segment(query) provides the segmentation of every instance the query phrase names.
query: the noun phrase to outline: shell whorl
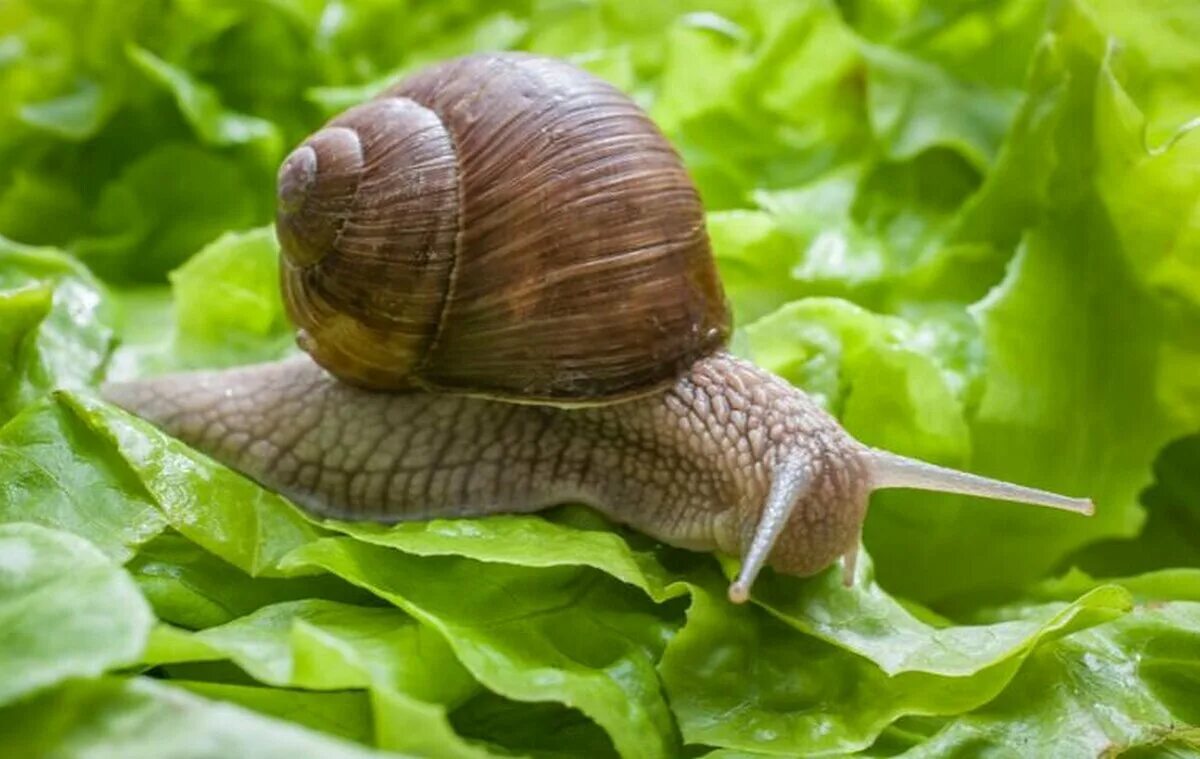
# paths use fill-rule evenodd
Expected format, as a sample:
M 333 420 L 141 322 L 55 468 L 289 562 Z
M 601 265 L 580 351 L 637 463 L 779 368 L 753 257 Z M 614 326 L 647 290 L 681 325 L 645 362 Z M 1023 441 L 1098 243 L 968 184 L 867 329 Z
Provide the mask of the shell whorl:
M 378 97 L 340 115 L 289 155 L 280 170 L 277 225 L 284 256 L 281 279 L 290 315 L 302 331 L 302 344 L 325 369 L 354 384 L 383 389 L 422 388 L 566 403 L 603 401 L 643 394 L 668 384 L 697 359 L 723 346 L 729 332 L 729 314 L 705 233 L 703 207 L 676 153 L 646 115 L 616 88 L 562 61 L 522 54 L 486 54 L 457 59 L 423 70 Z
M 339 127 L 324 129 L 314 135 L 285 159 L 278 174 L 278 234 L 287 241 L 281 246 L 285 254 L 295 265 L 306 266 L 314 264 L 334 245 L 341 220 L 349 210 L 363 170 L 363 157 L 360 141 L 352 130 Z
M 302 345 L 320 364 L 344 380 L 370 387 L 403 388 L 425 357 L 435 334 L 429 326 L 439 324 L 452 270 L 458 233 L 458 172 L 450 139 L 436 114 L 407 99 L 387 96 L 351 109 L 312 136 L 283 162 L 279 175 L 277 224 L 283 253 L 282 284 L 290 316 L 303 331 Z

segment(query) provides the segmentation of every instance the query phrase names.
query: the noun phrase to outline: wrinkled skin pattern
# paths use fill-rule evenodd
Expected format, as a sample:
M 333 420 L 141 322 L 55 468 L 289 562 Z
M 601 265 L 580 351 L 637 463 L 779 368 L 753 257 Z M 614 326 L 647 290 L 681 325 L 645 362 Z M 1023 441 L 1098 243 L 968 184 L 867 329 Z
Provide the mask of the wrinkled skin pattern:
M 369 392 L 338 382 L 306 357 L 232 370 L 174 375 L 106 386 L 105 397 L 319 515 L 383 522 L 532 511 L 567 502 L 583 502 L 636 529 L 674 546 L 742 555 L 749 544 L 775 471 L 785 461 L 804 467 L 811 485 L 795 508 L 771 555 L 769 565 L 785 573 L 805 575 L 819 571 L 857 544 L 870 487 L 860 445 L 804 394 L 769 373 L 724 353 L 701 360 L 664 392 L 616 404 L 576 408 L 517 404 L 458 395 Z

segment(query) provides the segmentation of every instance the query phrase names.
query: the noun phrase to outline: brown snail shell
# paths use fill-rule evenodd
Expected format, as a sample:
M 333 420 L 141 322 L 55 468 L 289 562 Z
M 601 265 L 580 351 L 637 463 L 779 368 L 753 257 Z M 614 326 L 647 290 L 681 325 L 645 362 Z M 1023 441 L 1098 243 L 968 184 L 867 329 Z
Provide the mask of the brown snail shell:
M 324 368 L 347 382 L 375 389 L 419 388 L 565 403 L 616 400 L 666 386 L 698 359 L 725 345 L 731 320 L 707 239 L 701 202 L 676 152 L 645 114 L 617 89 L 564 61 L 505 52 L 465 57 L 430 67 L 328 123 L 293 152 L 280 168 L 277 228 L 283 252 L 282 275 L 285 303 L 302 333 L 301 344 Z

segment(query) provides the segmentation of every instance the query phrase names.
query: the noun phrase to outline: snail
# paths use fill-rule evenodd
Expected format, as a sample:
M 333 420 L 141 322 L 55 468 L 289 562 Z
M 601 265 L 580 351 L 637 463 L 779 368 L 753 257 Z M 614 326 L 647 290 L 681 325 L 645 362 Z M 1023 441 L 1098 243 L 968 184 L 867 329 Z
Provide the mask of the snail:
M 800 389 L 725 350 L 732 321 L 710 249 L 699 195 L 672 146 L 634 102 L 605 82 L 563 61 L 523 53 L 478 54 L 436 64 L 334 118 L 295 149 L 279 167 L 276 223 L 284 300 L 303 352 L 283 361 L 218 371 L 199 371 L 107 384 L 103 396 L 320 516 L 388 522 L 534 511 L 578 501 L 668 545 L 742 557 L 728 597 L 744 603 L 762 567 L 805 577 L 842 560 L 849 583 L 870 493 L 881 488 L 915 488 L 1003 499 L 1091 514 L 1092 503 L 912 460 L 861 444 Z

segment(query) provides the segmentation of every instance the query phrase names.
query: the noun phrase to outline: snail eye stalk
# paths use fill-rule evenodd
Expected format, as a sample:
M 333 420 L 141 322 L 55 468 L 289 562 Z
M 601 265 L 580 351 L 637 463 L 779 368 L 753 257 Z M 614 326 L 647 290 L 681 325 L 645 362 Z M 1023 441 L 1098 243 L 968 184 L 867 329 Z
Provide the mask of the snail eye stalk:
M 1046 491 L 988 478 L 931 464 L 877 449 L 869 449 L 865 458 L 873 491 L 888 488 L 909 488 L 929 491 L 970 495 L 1022 503 L 1068 511 L 1090 516 L 1094 513 L 1094 504 L 1090 499 L 1069 497 Z

